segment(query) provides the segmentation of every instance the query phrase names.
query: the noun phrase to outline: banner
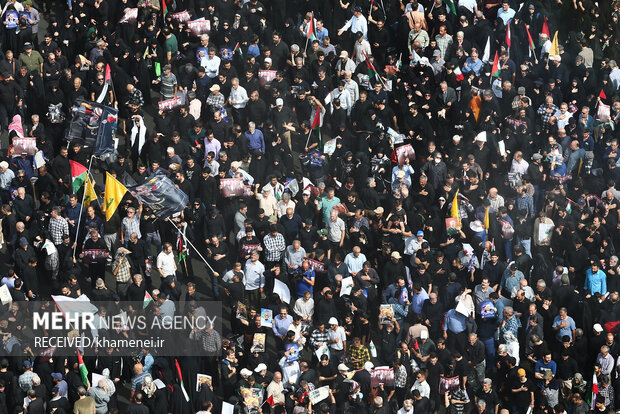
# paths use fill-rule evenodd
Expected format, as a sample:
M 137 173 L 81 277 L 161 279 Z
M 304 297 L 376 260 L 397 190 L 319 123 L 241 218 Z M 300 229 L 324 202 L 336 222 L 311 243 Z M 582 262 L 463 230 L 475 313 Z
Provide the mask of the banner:
M 184 23 L 190 20 L 191 18 L 189 11 L 185 10 L 183 11 L 171 14 L 171 16 L 172 20 L 178 23 Z
M 160 171 L 156 171 L 142 184 L 127 188 L 133 196 L 141 202 L 149 206 L 157 217 L 162 219 L 173 215 L 182 211 L 188 203 L 188 195 L 174 185 L 175 184 Z
M 308 257 L 305 257 L 302 259 L 308 261 L 309 265 L 309 267 L 313 270 L 318 273 L 324 273 L 325 271 L 325 267 L 324 263 L 314 260 Z
M 82 251 L 83 257 L 83 263 L 101 263 L 106 261 L 107 255 L 106 257 L 107 250 L 103 249 L 85 249 Z
M 159 101 L 158 104 L 158 109 L 165 112 L 170 111 L 182 105 L 182 100 L 180 96 L 175 97 L 177 98 L 172 98 L 167 100 Z
M 208 34 L 210 31 L 210 20 L 194 20 L 192 21 L 187 21 L 187 25 L 192 35 L 197 37 L 203 34 Z
M 394 372 L 393 368 L 389 368 L 387 366 L 379 367 L 371 370 L 371 388 L 377 387 L 381 384 L 384 384 L 386 386 L 393 386 L 394 382 Z
M 83 145 L 85 149 L 93 149 L 93 154 L 97 156 L 114 152 L 114 136 L 117 128 L 118 116 L 118 110 L 114 108 L 93 102 L 88 102 L 78 98 L 76 105 L 72 108 L 73 117 L 67 135 L 67 140 L 72 143 L 76 142 Z
M 228 179 L 220 179 L 221 191 L 221 195 L 224 197 L 234 197 L 243 196 L 245 192 L 244 183 L 242 178 L 232 178 Z
M 14 151 L 14 156 L 18 156 L 21 154 L 25 153 L 29 155 L 34 155 L 36 152 L 36 138 L 32 137 L 26 137 L 22 138 L 14 138 L 13 141 L 12 147 Z
M 273 70 L 259 70 L 258 73 L 259 82 L 260 86 L 264 86 L 268 87 L 275 77 L 277 71 Z

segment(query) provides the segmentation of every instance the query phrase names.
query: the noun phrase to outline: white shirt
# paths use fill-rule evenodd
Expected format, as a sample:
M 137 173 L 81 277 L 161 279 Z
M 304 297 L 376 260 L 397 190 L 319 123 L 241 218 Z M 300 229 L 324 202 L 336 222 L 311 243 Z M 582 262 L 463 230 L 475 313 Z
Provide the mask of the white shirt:
M 429 384 L 425 381 L 421 383 L 417 381 L 412 385 L 411 391 L 417 390 L 420 392 L 420 396 L 423 397 L 429 398 L 430 394 L 430 388 Z
M 338 98 L 340 101 L 341 108 L 347 111 L 347 115 L 351 115 L 350 114 L 353 104 L 353 100 L 351 95 L 349 91 L 345 88 L 341 91 L 336 87 L 333 91 L 333 97 L 334 99 Z
M 218 56 L 214 56 L 211 60 L 208 55 L 200 59 L 200 63 L 205 69 L 207 76 L 212 79 L 218 76 L 221 60 Z
M 236 87 L 238 88 L 231 88 L 229 99 L 229 102 L 234 108 L 239 109 L 245 108 L 246 105 L 249 100 L 246 89 L 241 86 Z M 231 104 L 234 100 L 235 104 Z
M 174 275 L 176 271 L 176 267 L 175 260 L 173 252 L 167 253 L 163 252 L 158 253 L 157 260 L 157 268 L 160 269 L 165 276 Z
M 612 84 L 616 90 L 620 90 L 620 69 L 617 67 L 611 71 L 609 75 L 609 79 Z
M 367 33 L 368 29 L 367 22 L 366 18 L 362 15 L 358 17 L 354 16 L 339 30 L 346 31 L 350 28 L 352 33 L 362 32 L 364 39 L 367 39 Z
M 329 342 L 338 338 L 340 340 L 335 343 L 330 343 L 329 345 L 333 350 L 338 351 L 342 351 L 344 347 L 344 341 L 346 341 L 346 334 L 343 327 L 338 326 L 335 332 L 331 327 L 327 330 Z
M 557 124 L 558 128 L 565 128 L 569 121 L 572 117 L 572 113 L 571 113 L 567 110 L 564 114 L 562 114 L 561 110 L 558 110 L 554 115 L 557 119 Z M 563 119 L 560 119 L 561 115 L 565 115 Z
M 263 264 L 259 261 L 252 263 L 251 259 L 247 259 L 245 266 L 245 275 L 244 280 L 245 290 L 255 290 L 264 287 L 265 283 L 265 277 L 263 276 L 265 269 Z

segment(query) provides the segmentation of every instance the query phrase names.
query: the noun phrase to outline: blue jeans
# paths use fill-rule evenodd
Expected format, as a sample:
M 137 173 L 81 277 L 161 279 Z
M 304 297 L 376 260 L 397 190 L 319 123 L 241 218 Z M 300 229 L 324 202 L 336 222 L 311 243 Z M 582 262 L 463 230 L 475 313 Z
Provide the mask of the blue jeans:
M 486 362 L 486 366 L 490 369 L 492 368 L 495 361 L 495 354 L 496 352 L 495 347 L 495 343 L 494 338 L 490 338 L 486 339 L 481 339 L 481 340 L 485 346 Z
M 508 240 L 504 240 L 504 246 L 506 258 L 507 261 L 511 261 L 512 259 L 512 243 L 513 239 L 512 238 Z
M 219 298 L 219 277 L 216 277 L 212 274 L 211 273 L 212 290 L 215 301 L 216 300 Z M 221 277 L 224 275 L 222 274 L 219 276 Z

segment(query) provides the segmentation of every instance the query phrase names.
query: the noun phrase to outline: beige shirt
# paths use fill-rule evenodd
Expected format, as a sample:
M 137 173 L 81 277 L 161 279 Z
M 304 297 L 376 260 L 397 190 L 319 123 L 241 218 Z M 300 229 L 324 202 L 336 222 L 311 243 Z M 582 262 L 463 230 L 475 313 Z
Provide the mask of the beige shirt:
M 277 406 L 279 402 L 283 404 L 285 401 L 285 397 L 283 393 L 284 388 L 282 382 L 277 383 L 273 381 L 268 385 L 267 390 L 267 396 L 273 396 L 274 402 Z
M 259 208 L 262 208 L 264 211 L 266 216 L 276 215 L 278 210 L 277 205 L 278 201 L 274 196 L 270 194 L 270 195 L 266 197 L 261 193 L 256 195 L 256 198 L 259 202 Z

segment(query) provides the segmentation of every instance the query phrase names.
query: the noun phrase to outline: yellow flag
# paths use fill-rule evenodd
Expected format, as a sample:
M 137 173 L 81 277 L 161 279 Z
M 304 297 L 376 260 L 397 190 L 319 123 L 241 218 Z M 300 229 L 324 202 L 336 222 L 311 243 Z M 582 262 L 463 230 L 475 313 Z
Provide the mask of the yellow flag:
M 560 55 L 559 51 L 558 42 L 558 32 L 560 31 L 556 31 L 552 42 L 552 46 L 549 53 L 549 56 L 556 55 Z
M 489 207 L 486 207 L 485 211 L 484 222 L 484 228 L 488 230 L 490 226 L 489 209 Z
M 127 190 L 128 189 L 124 186 L 110 174 L 106 172 L 106 182 L 104 198 L 104 207 L 106 215 L 106 221 L 108 221 L 113 215 L 120 203 Z
M 91 202 L 98 200 L 98 198 L 95 191 L 92 183 L 89 177 L 87 177 L 86 181 L 84 199 L 83 205 L 85 209 L 86 208 L 91 204 Z
M 451 217 L 459 219 L 458 220 L 458 224 L 460 227 L 461 223 L 459 209 L 458 196 L 459 190 L 456 191 L 454 198 L 451 208 Z

